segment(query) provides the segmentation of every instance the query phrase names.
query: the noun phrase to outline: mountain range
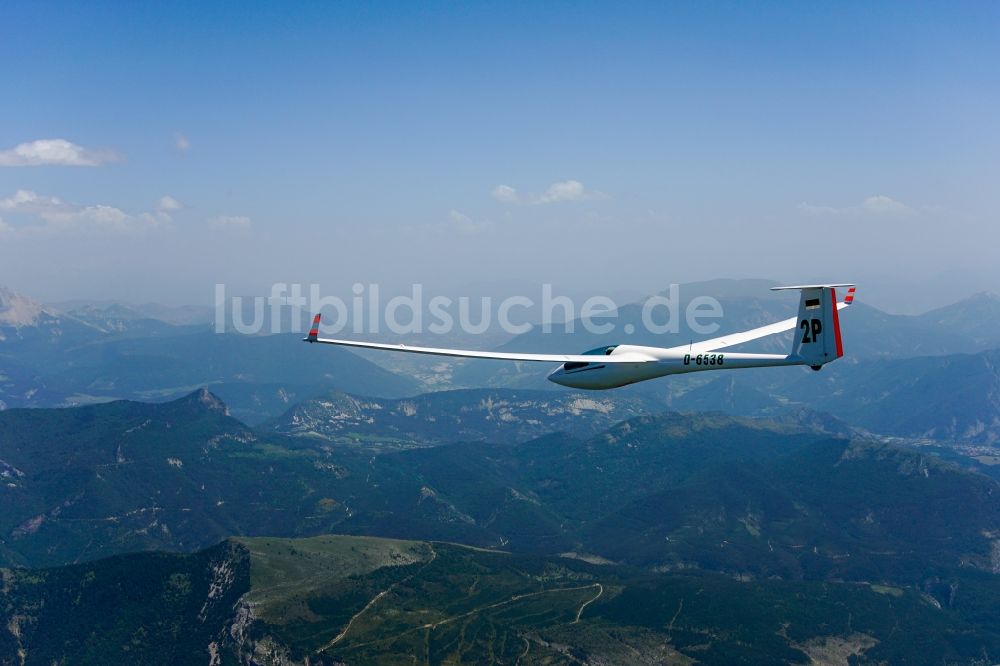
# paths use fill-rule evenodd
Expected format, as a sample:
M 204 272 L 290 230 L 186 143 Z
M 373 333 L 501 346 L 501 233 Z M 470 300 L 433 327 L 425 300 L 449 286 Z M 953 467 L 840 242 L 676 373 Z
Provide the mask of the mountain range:
M 464 389 L 430 393 L 399 399 L 368 398 L 337 392 L 299 403 L 280 416 L 260 425 L 262 430 L 285 435 L 362 443 L 370 439 L 384 448 L 393 438 L 403 447 L 439 444 L 457 441 L 484 441 L 497 442 L 522 441 L 557 431 L 588 436 L 627 418 L 664 410 L 664 403 L 651 396 L 552 391 L 495 389 Z
M 85 404 L 119 398 L 147 400 L 168 399 L 187 394 L 198 386 L 209 385 L 228 400 L 234 413 L 252 423 L 284 412 L 291 404 L 335 388 L 365 394 L 395 397 L 417 393 L 418 384 L 409 378 L 389 372 L 343 349 L 327 349 L 318 354 L 292 335 L 258 336 L 214 333 L 206 324 L 177 326 L 114 303 L 103 309 L 81 307 L 68 314 L 51 310 L 6 289 L 0 293 L 0 408 Z
M 311 349 L 292 335 L 251 336 L 213 333 L 205 324 L 176 324 L 185 318 L 174 309 L 157 315 L 173 321 L 154 318 L 156 307 L 117 304 L 64 304 L 65 313 L 5 290 L 0 290 L 0 408 L 72 405 L 123 398 L 147 401 L 177 398 L 201 386 L 210 386 L 238 418 L 252 425 L 279 420 L 291 408 L 308 421 L 323 417 L 305 415 L 335 390 L 376 400 L 414 397 L 427 388 L 500 387 L 549 391 L 559 397 L 561 389 L 544 380 L 548 367 L 498 362 L 427 361 L 403 354 L 361 355 L 337 348 Z M 855 427 L 889 435 L 991 444 L 1000 438 L 994 350 L 1000 346 L 1000 297 L 983 293 L 921 315 L 890 315 L 864 304 L 862 288 L 858 302 L 842 313 L 847 356 L 816 374 L 798 369 L 764 370 L 670 378 L 644 383 L 594 398 L 639 406 L 664 405 L 680 410 L 722 410 L 732 414 L 778 417 L 791 407 L 804 406 L 828 412 Z M 678 312 L 696 296 L 717 297 L 726 315 L 721 332 L 760 325 L 790 315 L 793 304 L 765 280 L 718 280 L 681 286 Z M 575 350 L 621 341 L 620 337 L 592 335 L 576 321 L 572 333 L 557 323 L 549 334 L 538 328 L 509 340 L 499 349 L 541 352 Z M 616 330 L 633 323 L 637 331 L 627 342 L 671 344 L 670 336 L 650 335 L 641 324 L 641 301 L 620 308 Z M 790 343 L 783 335 L 758 343 L 756 350 L 783 352 Z M 698 337 L 682 329 L 672 340 Z
M 502 436 L 430 446 L 439 435 L 426 425 L 425 413 L 453 414 L 457 397 L 446 393 L 424 397 L 419 410 L 371 424 L 358 443 L 342 437 L 294 436 L 249 428 L 229 415 L 220 399 L 203 389 L 179 400 L 155 405 L 124 401 L 66 409 L 14 409 L 0 413 L 0 472 L 3 476 L 0 557 L 10 564 L 50 566 L 142 549 L 196 550 L 231 535 L 303 536 L 333 532 L 454 541 L 530 553 L 575 553 L 653 569 L 701 568 L 754 577 L 890 581 L 917 586 L 929 572 L 965 566 L 993 572 L 1000 547 L 1000 484 L 913 448 L 838 437 L 806 426 L 709 414 L 666 413 L 633 417 L 608 427 L 605 413 L 582 413 L 575 418 L 592 424 L 536 437 L 534 428 L 511 428 Z M 546 396 L 510 395 L 507 421 L 530 420 L 555 407 Z M 399 424 L 409 417 L 418 436 L 412 438 Z

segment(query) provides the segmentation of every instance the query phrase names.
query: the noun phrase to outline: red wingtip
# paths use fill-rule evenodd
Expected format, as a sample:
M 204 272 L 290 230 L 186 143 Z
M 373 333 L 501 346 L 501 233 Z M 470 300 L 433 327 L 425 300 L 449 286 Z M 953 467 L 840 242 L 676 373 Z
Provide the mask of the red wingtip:
M 845 297 L 844 302 L 849 305 L 853 302 L 855 294 L 855 287 L 850 287 Z

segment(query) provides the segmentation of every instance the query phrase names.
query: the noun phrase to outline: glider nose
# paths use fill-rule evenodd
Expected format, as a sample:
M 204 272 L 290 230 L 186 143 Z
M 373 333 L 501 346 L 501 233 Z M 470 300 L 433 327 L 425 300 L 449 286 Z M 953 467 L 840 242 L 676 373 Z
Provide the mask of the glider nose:
M 547 375 L 547 379 L 552 382 L 560 385 L 567 386 L 566 379 L 567 381 L 567 375 L 564 368 L 564 365 L 561 365 Z

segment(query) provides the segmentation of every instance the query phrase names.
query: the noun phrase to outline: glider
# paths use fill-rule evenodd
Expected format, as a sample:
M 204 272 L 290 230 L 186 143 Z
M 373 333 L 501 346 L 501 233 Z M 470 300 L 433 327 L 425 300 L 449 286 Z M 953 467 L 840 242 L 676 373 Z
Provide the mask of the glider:
M 316 313 L 310 332 L 303 341 L 371 349 L 466 358 L 555 363 L 561 364 L 547 376 L 550 381 L 567 387 L 598 390 L 614 388 L 668 375 L 711 370 L 806 365 L 816 370 L 844 355 L 838 311 L 853 303 L 855 288 L 853 284 L 820 284 L 774 287 L 772 291 L 795 290 L 801 292 L 797 316 L 755 329 L 674 347 L 655 347 L 621 344 L 601 347 L 579 354 L 544 354 L 493 352 L 412 346 L 320 338 L 318 329 L 321 315 Z M 724 352 L 726 348 L 797 328 L 789 355 Z M 849 288 L 843 302 L 837 302 L 836 288 Z

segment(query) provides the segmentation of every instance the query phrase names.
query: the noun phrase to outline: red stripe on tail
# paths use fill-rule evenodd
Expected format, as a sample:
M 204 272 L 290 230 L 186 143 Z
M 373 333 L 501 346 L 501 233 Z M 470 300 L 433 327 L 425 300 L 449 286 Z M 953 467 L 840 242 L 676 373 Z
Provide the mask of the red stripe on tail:
M 843 356 L 843 349 L 837 304 L 836 289 L 830 287 L 833 315 L 833 320 L 837 355 L 837 359 Z M 848 297 L 844 300 L 848 303 L 853 296 L 849 293 Z

